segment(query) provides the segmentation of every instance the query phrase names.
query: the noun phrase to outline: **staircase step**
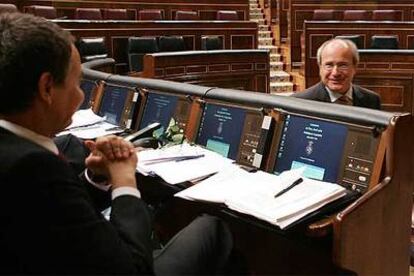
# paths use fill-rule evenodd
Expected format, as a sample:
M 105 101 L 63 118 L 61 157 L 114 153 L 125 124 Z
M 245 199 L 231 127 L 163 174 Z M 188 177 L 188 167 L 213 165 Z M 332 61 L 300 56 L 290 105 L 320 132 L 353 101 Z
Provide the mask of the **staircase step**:
M 271 71 L 270 74 L 270 82 L 290 82 L 291 80 L 291 75 L 284 71 Z
M 258 45 L 258 49 L 265 49 L 269 50 L 270 53 L 274 53 L 275 54 L 279 53 L 279 48 L 277 46 L 271 45 Z
M 265 21 L 265 19 L 257 19 L 253 18 L 249 20 L 252 21 L 253 21 L 259 24 L 260 25 L 262 25 L 266 24 Z
M 250 13 L 250 20 L 254 20 L 252 19 L 257 20 L 264 19 L 264 17 L 262 13 Z
M 268 25 L 259 25 L 258 28 L 259 31 L 269 31 L 270 29 Z
M 270 62 L 277 62 L 282 61 L 282 57 L 281 54 L 277 53 L 270 53 Z
M 263 13 L 262 9 L 257 6 L 258 7 L 254 7 L 250 6 L 250 13 L 261 13 L 261 14 Z
M 277 62 L 270 62 L 270 70 L 273 71 L 283 71 L 284 69 L 284 63 L 279 61 Z
M 265 31 L 261 31 L 259 30 L 258 32 L 259 38 L 270 38 L 272 35 L 271 31 L 267 30 Z
M 271 94 L 276 93 L 293 92 L 293 88 L 294 86 L 292 82 L 272 82 L 274 83 L 270 83 L 270 92 L 273 93 Z
M 273 39 L 272 37 L 266 38 L 260 38 L 259 36 L 258 40 L 258 44 L 261 45 L 266 45 L 273 46 Z

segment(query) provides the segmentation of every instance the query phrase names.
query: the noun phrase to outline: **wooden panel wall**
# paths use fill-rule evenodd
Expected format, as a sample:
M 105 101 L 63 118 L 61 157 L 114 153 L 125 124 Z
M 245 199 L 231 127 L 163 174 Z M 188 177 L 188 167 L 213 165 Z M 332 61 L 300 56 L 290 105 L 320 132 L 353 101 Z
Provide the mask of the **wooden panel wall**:
M 150 78 L 158 78 L 207 86 L 226 88 L 231 88 L 250 91 L 269 93 L 269 56 L 267 51 L 259 50 L 221 51 L 207 51 L 177 52 L 173 55 L 168 53 L 163 53 L 147 54 L 144 58 L 144 70 L 140 76 Z
M 56 22 L 62 27 L 70 31 L 76 37 L 105 37 L 109 56 L 116 60 L 115 68 L 117 73 L 125 73 L 128 69 L 127 43 L 130 36 L 152 36 L 179 35 L 183 36 L 186 44 L 187 50 L 201 50 L 201 37 L 210 35 L 223 37 L 223 45 L 224 49 L 253 49 L 257 48 L 257 23 L 246 21 L 230 21 L 226 22 L 222 21 L 213 22 L 201 21 L 186 22 L 182 21 L 144 22 L 135 21 L 127 22 L 93 22 L 77 21 L 57 20 Z

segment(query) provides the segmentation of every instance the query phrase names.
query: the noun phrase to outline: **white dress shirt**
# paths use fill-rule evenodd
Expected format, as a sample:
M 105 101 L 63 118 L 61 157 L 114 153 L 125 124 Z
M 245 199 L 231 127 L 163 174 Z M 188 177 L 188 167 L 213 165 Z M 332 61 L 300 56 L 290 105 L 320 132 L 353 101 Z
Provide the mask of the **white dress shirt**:
M 328 92 L 330 99 L 332 103 L 336 102 L 339 98 L 343 96 L 343 94 L 334 92 L 329 89 L 329 88 L 325 86 L 325 87 Z M 353 101 L 352 93 L 353 91 L 352 85 L 351 85 L 347 92 L 345 94 L 347 98 L 351 100 L 352 103 Z

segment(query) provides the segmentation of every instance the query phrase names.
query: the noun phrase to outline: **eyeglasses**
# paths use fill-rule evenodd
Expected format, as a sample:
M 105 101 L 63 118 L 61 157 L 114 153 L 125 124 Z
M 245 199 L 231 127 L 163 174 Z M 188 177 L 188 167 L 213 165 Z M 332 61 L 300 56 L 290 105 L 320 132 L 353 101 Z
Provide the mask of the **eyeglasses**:
M 337 63 L 339 64 L 331 63 L 326 63 L 322 65 L 323 69 L 330 72 L 331 71 L 336 67 L 337 70 L 343 72 L 348 71 L 352 66 L 351 64 L 345 63 Z

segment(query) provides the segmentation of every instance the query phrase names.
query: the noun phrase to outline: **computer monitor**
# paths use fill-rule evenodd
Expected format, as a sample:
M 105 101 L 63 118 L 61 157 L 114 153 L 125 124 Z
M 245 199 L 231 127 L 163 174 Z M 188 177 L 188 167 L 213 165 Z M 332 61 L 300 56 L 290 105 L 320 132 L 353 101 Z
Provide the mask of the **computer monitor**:
M 105 117 L 107 122 L 124 127 L 130 128 L 134 124 L 133 119 L 134 120 L 137 107 L 138 93 L 132 88 L 119 86 L 108 84 L 105 88 L 102 94 L 102 97 L 100 101 L 100 106 L 98 111 L 98 115 Z
M 93 102 L 94 91 L 96 87 L 96 83 L 94 81 L 86 80 L 82 80 L 80 84 L 80 87 L 84 93 L 84 100 L 79 108 L 80 109 L 87 109 L 91 107 L 91 103 Z
M 154 122 L 159 122 L 162 126 L 161 128 L 154 132 L 154 134 L 156 137 L 160 135 L 167 129 L 171 119 L 175 119 L 175 124 L 184 132 L 188 121 L 191 105 L 191 103 L 186 98 L 171 94 L 163 93 L 152 91 L 147 94 L 147 96 L 140 124 L 139 129 L 143 128 Z
M 277 152 L 274 173 L 278 174 L 286 170 L 294 169 L 304 167 L 304 176 L 315 179 L 330 182 L 337 182 L 340 173 L 343 156 L 348 133 L 348 127 L 343 124 L 311 118 L 288 114 L 285 118 L 280 138 L 278 151 Z
M 241 138 L 246 114 L 246 110 L 238 107 L 221 105 L 212 103 L 206 103 L 204 109 L 203 114 L 201 118 L 199 130 L 196 140 L 197 144 L 202 145 L 211 150 L 231 159 L 236 159 L 237 157 Z

